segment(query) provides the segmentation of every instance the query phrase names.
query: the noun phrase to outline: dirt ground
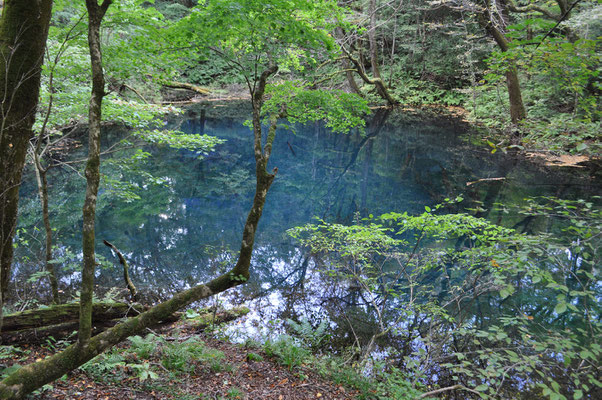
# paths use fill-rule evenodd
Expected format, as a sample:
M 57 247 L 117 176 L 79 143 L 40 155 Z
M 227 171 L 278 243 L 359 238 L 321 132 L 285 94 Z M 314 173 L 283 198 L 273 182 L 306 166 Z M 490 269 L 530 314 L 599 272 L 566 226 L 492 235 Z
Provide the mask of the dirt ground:
M 102 373 L 102 375 L 77 370 L 55 382 L 43 392 L 30 395 L 30 399 L 90 400 L 94 399 L 109 400 L 176 399 L 180 400 L 207 399 L 271 399 L 275 400 L 320 399 L 355 399 L 357 395 L 354 391 L 321 378 L 318 374 L 305 367 L 290 370 L 269 357 L 259 348 L 250 349 L 245 347 L 216 339 L 178 321 L 179 340 L 194 338 L 203 341 L 206 347 L 223 353 L 224 357 L 219 361 L 225 367 L 216 372 L 205 363 L 200 362 L 190 366 L 191 373 L 177 373 L 171 372 L 161 365 L 161 360 L 156 357 L 144 361 L 149 363 L 156 376 L 141 381 L 139 375 L 127 363 Z M 20 355 L 20 363 L 25 363 L 51 355 L 57 350 L 54 345 L 24 347 L 27 356 Z M 169 339 L 174 328 L 174 324 L 161 328 L 158 333 Z M 129 346 L 128 342 L 120 344 L 119 348 L 125 349 Z M 260 356 L 250 357 L 248 353 L 253 353 Z

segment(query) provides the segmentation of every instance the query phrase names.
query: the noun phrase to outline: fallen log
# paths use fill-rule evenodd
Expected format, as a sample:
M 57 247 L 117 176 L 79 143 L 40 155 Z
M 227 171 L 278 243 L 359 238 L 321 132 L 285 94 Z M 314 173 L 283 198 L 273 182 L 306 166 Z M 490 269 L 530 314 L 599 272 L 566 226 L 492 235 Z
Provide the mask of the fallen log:
M 0 333 L 0 343 L 4 345 L 42 344 L 47 342 L 51 338 L 55 342 L 66 338 L 69 342 L 69 337 L 77 337 L 73 334 L 80 327 L 77 320 L 24 329 L 8 331 Z M 248 313 L 248 308 L 241 307 L 215 312 L 209 309 L 201 310 L 199 314 L 192 318 L 186 318 L 186 323 L 194 327 L 197 332 L 234 320 Z M 92 334 L 95 335 L 112 327 L 121 321 L 123 316 L 134 316 L 145 307 L 138 305 L 129 312 L 121 307 L 125 303 L 113 303 L 118 305 L 114 310 L 121 310 L 122 314 L 114 314 L 95 304 L 93 314 Z M 154 325 L 154 327 L 175 322 L 182 318 L 186 314 L 178 312 Z M 43 310 L 32 310 L 16 314 L 31 313 L 36 314 Z M 76 302 L 62 306 L 79 306 Z M 110 315 L 118 315 L 111 319 Z M 13 326 L 16 326 L 13 318 Z M 105 307 L 106 304 L 99 303 Z M 15 313 L 9 316 L 14 317 Z
M 2 331 L 4 333 L 26 329 L 30 329 L 76 321 L 79 319 L 79 303 L 66 303 L 68 304 L 53 305 L 49 307 L 15 313 L 4 316 Z M 106 302 L 93 304 L 93 322 L 97 322 L 130 316 L 136 316 L 148 308 L 139 304 L 131 304 L 112 302 Z
M 197 316 L 186 319 L 186 323 L 194 327 L 198 331 L 202 331 L 209 327 L 212 327 L 235 320 L 247 314 L 250 310 L 245 307 L 236 307 L 231 309 L 218 311 L 214 309 L 207 309 L 201 310 Z
M 183 89 L 193 91 L 203 95 L 207 95 L 212 94 L 210 90 L 199 86 L 184 82 L 170 81 L 160 80 L 160 84 L 166 87 L 176 89 Z
M 0 342 L 4 345 L 42 344 L 50 341 L 48 340 L 57 341 L 63 340 L 70 341 L 75 341 L 77 336 L 76 333 L 79 326 L 79 321 L 74 321 L 61 324 L 36 328 L 3 333 L 0 334 Z M 123 319 L 117 319 L 92 322 L 92 335 L 98 334 L 118 324 Z M 156 326 L 174 322 L 178 320 L 179 316 L 174 314 L 169 318 L 159 322 Z

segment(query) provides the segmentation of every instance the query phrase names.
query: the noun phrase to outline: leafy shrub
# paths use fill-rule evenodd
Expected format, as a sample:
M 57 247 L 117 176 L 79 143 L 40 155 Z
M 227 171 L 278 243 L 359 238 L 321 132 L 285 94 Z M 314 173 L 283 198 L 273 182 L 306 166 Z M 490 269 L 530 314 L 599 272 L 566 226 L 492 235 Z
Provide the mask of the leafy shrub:
M 599 270 L 601 253 L 602 209 L 593 203 L 600 199 L 571 201 L 544 198 L 530 200 L 524 208 L 509 210 L 501 206 L 501 212 L 555 221 L 553 234 L 525 235 L 466 214 L 438 215 L 441 205 L 415 216 L 404 213 L 387 213 L 378 218 L 371 217 L 350 226 L 323 222 L 288 231 L 322 258 L 322 265 L 332 285 L 345 285 L 351 282 L 362 291 L 360 307 L 377 322 L 379 329 L 361 351 L 360 365 L 369 365 L 375 379 L 385 383 L 376 390 L 398 391 L 393 397 L 419 388 L 422 381 L 479 393 L 482 398 L 510 397 L 519 390 L 530 398 L 547 397 L 553 399 L 595 397 L 602 386 L 598 374 L 598 361 L 602 355 L 601 339 Z M 379 349 L 405 369 L 377 368 L 369 356 L 375 348 L 374 343 L 380 336 L 397 345 Z M 406 376 L 418 377 L 418 381 L 407 382 Z M 424 320 L 424 324 L 407 324 L 413 320 Z
M 154 354 L 161 342 L 160 338 L 153 334 L 149 334 L 144 338 L 137 335 L 132 337 L 128 338 L 130 345 L 129 349 L 136 354 L 139 358 L 147 360 Z
M 296 342 L 295 339 L 287 335 L 284 335 L 277 338 L 275 341 L 267 340 L 264 345 L 264 352 L 270 357 L 276 357 L 279 362 L 284 365 L 290 370 L 301 366 L 304 362 L 308 360 L 311 355 L 310 351 L 302 347 L 300 343 Z
M 302 319 L 299 323 L 287 318 L 287 322 L 294 333 L 295 337 L 299 338 L 304 344 L 314 351 L 320 348 L 325 341 L 330 337 L 327 331 L 329 327 L 328 321 L 324 320 L 315 328 L 312 325 L 307 319 Z

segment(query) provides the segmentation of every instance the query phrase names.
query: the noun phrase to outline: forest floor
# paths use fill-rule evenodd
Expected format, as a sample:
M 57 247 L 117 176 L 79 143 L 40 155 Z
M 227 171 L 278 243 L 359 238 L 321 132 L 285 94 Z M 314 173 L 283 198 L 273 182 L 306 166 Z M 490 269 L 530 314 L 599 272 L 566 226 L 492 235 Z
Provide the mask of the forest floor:
M 70 373 L 46 387 L 44 391 L 30 395 L 29 399 L 92 400 L 109 400 L 176 399 L 180 400 L 257 399 L 291 400 L 306 399 L 355 399 L 358 394 L 354 391 L 326 380 L 305 365 L 291 369 L 279 364 L 274 358 L 269 358 L 259 346 L 251 348 L 216 339 L 182 320 L 153 331 L 164 339 L 162 343 L 171 343 L 173 348 L 183 348 L 192 340 L 196 343 L 202 343 L 204 356 L 187 358 L 184 364 L 178 364 L 172 353 L 171 364 L 166 364 L 166 353 L 161 351 L 151 351 L 151 357 L 140 358 L 130 342 L 126 341 L 95 362 Z M 23 347 L 24 353 L 20 353 L 19 361 L 22 365 L 54 354 L 66 343 L 49 343 L 45 345 Z M 152 372 L 144 377 L 144 370 Z

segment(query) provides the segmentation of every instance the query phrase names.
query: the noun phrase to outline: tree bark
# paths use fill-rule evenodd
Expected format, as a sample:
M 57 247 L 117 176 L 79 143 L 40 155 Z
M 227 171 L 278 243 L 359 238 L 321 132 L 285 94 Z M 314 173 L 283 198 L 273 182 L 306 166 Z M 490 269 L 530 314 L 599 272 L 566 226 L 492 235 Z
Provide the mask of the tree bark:
M 131 280 L 129 274 L 129 267 L 127 262 L 125 258 L 121 252 L 111 243 L 103 239 L 103 243 L 114 251 L 118 257 L 119 261 L 123 268 L 124 276 L 124 280 L 129 291 L 133 301 L 137 301 L 139 297 L 138 292 L 135 286 Z
M 342 57 L 342 64 L 349 85 L 352 92 L 356 94 L 361 96 L 361 92 L 352 72 L 349 60 L 347 57 Z M 338 26 L 335 30 L 338 40 L 343 41 L 344 37 L 344 33 L 342 28 Z
M 39 328 L 46 326 L 59 324 L 67 322 L 77 321 L 79 317 L 79 303 L 68 303 L 41 309 L 29 310 L 17 313 L 6 315 L 4 323 L 4 332 L 15 331 L 26 329 Z M 93 307 L 93 321 L 95 322 L 139 314 L 147 309 L 141 305 L 132 305 L 124 303 L 95 303 Z
M 57 340 L 69 337 L 77 329 L 78 325 L 79 304 L 70 304 L 71 308 L 68 318 L 57 318 L 49 322 L 50 324 L 33 328 L 21 329 L 17 331 L 4 332 L 0 334 L 0 341 L 4 344 L 40 344 L 45 343 L 51 337 Z M 136 316 L 148 308 L 140 305 L 130 305 L 122 303 L 116 303 L 110 304 L 98 303 L 94 305 L 93 318 L 93 334 L 97 334 L 115 326 L 126 317 Z M 234 308 L 218 312 L 210 310 L 201 313 L 199 317 L 188 320 L 189 324 L 195 327 L 198 332 L 210 327 L 234 320 L 248 313 L 248 308 Z M 169 323 L 176 322 L 182 318 L 183 313 L 173 313 L 150 328 Z M 68 322 L 57 323 L 61 319 L 65 319 Z M 19 323 L 26 321 L 22 319 Z M 39 310 L 42 312 L 47 310 Z
M 47 175 L 48 169 L 42 167 L 36 148 L 33 155 L 35 166 L 34 164 L 39 195 L 41 204 L 43 221 L 45 230 L 45 266 L 49 276 L 48 276 L 52 294 L 53 303 L 58 304 L 60 303 L 58 287 L 58 281 L 53 263 L 52 262 L 52 245 L 53 241 L 52 230 L 50 222 L 48 203 L 49 201 Z M 39 138 L 40 142 L 43 139 Z
M 370 0 L 368 11 L 370 24 L 369 22 L 368 36 L 370 52 L 372 74 L 374 78 L 381 79 L 380 69 L 378 62 L 378 51 L 376 39 L 376 0 Z
M 510 62 L 505 73 L 510 106 L 510 115 L 512 123 L 516 124 L 526 118 L 526 110 L 522 98 L 517 68 L 514 62 Z M 502 31 L 495 26 L 491 21 L 487 13 L 480 13 L 478 17 L 479 24 L 491 35 L 502 52 L 508 51 L 509 47 L 509 43 Z
M 364 70 L 362 63 L 349 52 L 345 48 L 341 47 L 347 58 L 351 61 L 354 66 L 356 71 L 363 81 L 368 84 L 375 86 L 380 96 L 391 106 L 399 104 L 397 100 L 392 97 L 385 83 L 381 79 L 377 78 L 370 78 Z
M 52 0 L 6 0 L 0 22 L 0 207 L 0 311 L 7 292 L 13 255 L 13 240 L 16 227 L 20 182 L 29 140 L 31 136 L 39 94 L 41 70 L 51 14 Z
M 105 81 L 103 69 L 100 36 L 100 27 L 105 14 L 113 0 L 104 0 L 100 6 L 96 0 L 86 0 L 86 5 L 88 12 L 88 41 L 91 60 L 92 80 L 92 91 L 89 106 L 89 117 L 88 158 L 85 173 L 87 183 L 86 192 L 83 208 L 83 217 L 82 242 L 83 258 L 82 281 L 80 303 L 80 320 L 78 342 L 81 347 L 86 347 L 91 336 L 92 318 L 92 303 L 94 284 L 94 276 L 96 263 L 95 254 L 95 222 L 96 204 L 100 178 L 100 140 L 102 113 L 102 101 L 105 94 Z

